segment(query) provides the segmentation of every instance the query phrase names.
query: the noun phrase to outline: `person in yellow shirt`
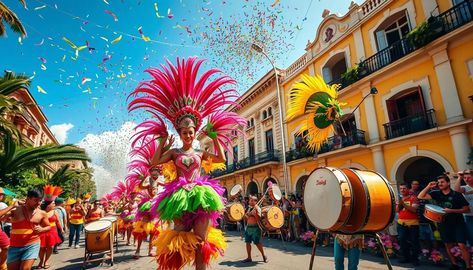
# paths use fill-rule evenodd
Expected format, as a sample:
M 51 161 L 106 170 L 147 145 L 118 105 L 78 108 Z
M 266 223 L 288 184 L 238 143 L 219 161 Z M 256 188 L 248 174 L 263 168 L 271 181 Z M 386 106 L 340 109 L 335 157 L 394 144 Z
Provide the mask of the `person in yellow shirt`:
M 83 228 L 84 224 L 84 219 L 86 215 L 86 213 L 83 207 L 79 201 L 75 201 L 73 205 L 71 211 L 70 209 L 69 218 L 69 224 L 70 222 L 69 231 L 69 247 L 71 247 L 75 237 L 74 248 L 78 248 L 79 246 L 80 234 Z

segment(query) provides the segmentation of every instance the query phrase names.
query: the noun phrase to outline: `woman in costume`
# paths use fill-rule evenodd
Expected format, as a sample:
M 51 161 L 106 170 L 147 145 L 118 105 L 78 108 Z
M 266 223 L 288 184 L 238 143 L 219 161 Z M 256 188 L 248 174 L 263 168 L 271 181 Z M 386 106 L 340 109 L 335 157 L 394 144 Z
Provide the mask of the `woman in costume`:
M 152 199 L 146 190 L 141 192 L 138 196 L 140 198 L 140 202 L 138 206 L 138 210 L 135 216 L 135 220 L 133 224 L 133 229 L 132 233 L 134 238 L 137 242 L 137 247 L 133 258 L 137 260 L 140 256 L 140 251 L 142 242 L 152 233 L 154 226 L 149 210 L 150 210 L 151 204 L 150 200 Z M 147 254 L 150 255 L 150 250 Z
M 86 223 L 89 223 L 98 220 L 103 217 L 104 217 L 104 210 L 100 208 L 100 202 L 99 200 L 95 200 L 93 204 L 89 210 L 87 211 L 86 218 Z
M 235 89 L 221 89 L 228 84 L 232 84 L 236 82 L 227 76 L 218 77 L 209 83 L 208 78 L 221 71 L 213 69 L 205 72 L 197 79 L 198 69 L 204 61 L 191 58 L 186 60 L 177 58 L 177 67 L 168 61 L 168 66 L 161 65 L 161 69 L 151 68 L 147 71 L 154 79 L 142 83 L 132 94 L 137 96 L 129 105 L 130 110 L 143 108 L 152 113 L 156 120 L 147 120 L 138 126 L 134 143 L 143 142 L 148 137 L 159 139 L 159 145 L 152 161 L 152 166 L 174 161 L 177 177 L 164 185 L 164 189 L 153 201 L 151 209 L 152 214 L 157 214 L 161 220 L 174 223 L 174 229 L 163 230 L 158 236 L 156 257 L 159 265 L 157 269 L 181 269 L 187 264 L 194 263 L 197 269 L 205 269 L 211 258 L 216 258 L 224 252 L 225 244 L 222 232 L 213 227 L 224 208 L 223 189 L 218 182 L 200 174 L 203 163 L 225 163 L 225 157 L 223 147 L 227 146 L 233 137 L 232 132 L 238 126 L 244 126 L 247 121 L 232 112 L 222 111 L 223 107 L 236 104 L 228 99 L 237 97 Z M 214 144 L 215 153 L 193 149 L 192 145 L 198 131 L 210 137 Z M 164 120 L 170 121 L 178 133 L 183 145 L 182 147 L 169 149 L 173 140 L 168 135 Z M 207 117 L 207 124 L 201 131 L 202 122 Z
M 55 207 L 55 200 L 60 193 L 62 192 L 62 188 L 55 186 L 47 185 L 43 187 L 45 196 L 44 200 L 40 206 L 41 210 L 46 211 L 51 228 L 49 231 L 40 234 L 41 244 L 40 242 L 39 261 L 38 268 L 42 268 L 47 269 L 51 266 L 48 264 L 50 256 L 52 255 L 53 247 L 57 244 L 61 243 L 61 239 L 59 237 L 57 228 L 62 230 L 58 215 L 54 209 Z

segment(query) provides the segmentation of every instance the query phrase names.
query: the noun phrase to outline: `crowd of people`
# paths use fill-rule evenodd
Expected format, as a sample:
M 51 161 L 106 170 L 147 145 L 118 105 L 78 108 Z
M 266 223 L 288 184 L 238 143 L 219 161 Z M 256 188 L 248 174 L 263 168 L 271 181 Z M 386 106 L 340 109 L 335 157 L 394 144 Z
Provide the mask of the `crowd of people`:
M 399 255 L 399 263 L 411 263 L 415 266 L 420 265 L 421 250 L 441 250 L 442 246 L 451 263 L 450 269 L 459 269 L 460 267 L 457 257 L 452 254 L 452 247 L 458 246 L 464 266 L 471 270 L 471 257 L 468 249 L 473 246 L 473 178 L 471 169 L 456 173 L 448 173 L 438 176 L 436 180 L 421 188 L 420 180 L 412 180 L 407 183 L 398 184 L 398 198 L 396 206 L 396 215 L 392 225 L 385 232 L 400 244 Z M 283 197 L 280 206 L 284 214 L 284 225 L 281 229 L 281 235 L 285 241 L 303 241 L 301 236 L 306 232 L 315 231 L 303 212 L 303 202 L 302 197 L 293 194 Z M 346 250 L 351 261 L 359 261 L 359 253 L 365 246 L 362 235 L 349 236 L 338 234 L 320 233 L 317 240 L 319 245 L 328 246 L 333 241 L 335 261 L 342 265 L 335 268 L 343 270 L 343 257 Z M 441 217 L 441 222 L 435 222 L 425 217 L 424 213 L 426 205 L 437 206 Z M 270 197 L 259 194 L 254 198 L 260 202 L 262 207 L 273 204 Z M 242 203 L 246 210 L 250 207 L 251 196 L 245 197 L 241 196 L 234 201 Z M 236 224 L 236 230 L 243 230 L 247 227 L 244 220 Z M 358 263 L 351 263 L 348 269 L 356 269 Z

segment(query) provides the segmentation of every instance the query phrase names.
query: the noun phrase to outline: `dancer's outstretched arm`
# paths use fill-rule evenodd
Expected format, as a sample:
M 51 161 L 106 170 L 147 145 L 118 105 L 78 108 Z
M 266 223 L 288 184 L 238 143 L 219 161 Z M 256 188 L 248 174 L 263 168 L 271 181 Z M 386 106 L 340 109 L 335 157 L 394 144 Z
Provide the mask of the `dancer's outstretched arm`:
M 165 137 L 160 140 L 158 147 L 155 154 L 152 159 L 151 164 L 151 166 L 154 166 L 168 162 L 172 159 L 174 151 L 174 149 L 167 150 L 167 148 L 171 146 L 174 142 L 174 137 L 171 135 L 169 138 L 169 143 L 167 143 L 168 141 L 168 137 Z

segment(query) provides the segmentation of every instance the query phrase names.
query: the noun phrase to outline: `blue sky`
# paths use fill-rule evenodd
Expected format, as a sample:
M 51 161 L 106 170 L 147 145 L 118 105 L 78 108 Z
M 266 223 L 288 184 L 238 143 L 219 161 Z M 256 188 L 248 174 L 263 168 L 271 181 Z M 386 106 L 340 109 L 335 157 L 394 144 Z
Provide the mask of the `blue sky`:
M 101 0 L 65 1 L 27 0 L 28 9 L 24 10 L 17 0 L 2 1 L 16 12 L 25 25 L 28 36 L 20 41 L 18 35 L 8 30 L 8 36 L 0 39 L 0 49 L 2 53 L 1 68 L 34 76 L 30 90 L 49 119 L 49 126 L 60 125 L 66 126 L 66 143 L 77 143 L 88 134 L 101 134 L 106 131 L 118 130 L 127 121 L 139 122 L 147 117 L 139 113 L 129 114 L 126 109 L 128 93 L 136 87 L 139 81 L 149 77 L 143 72 L 147 67 L 162 64 L 166 56 L 172 60 L 176 57 L 198 56 L 209 59 L 205 68 L 213 67 L 220 68 L 238 81 L 238 91 L 243 92 L 270 69 L 269 62 L 248 53 L 245 43 L 254 38 L 263 43 L 278 67 L 286 68 L 303 53 L 307 40 L 313 40 L 324 9 L 345 14 L 351 1 L 303 0 L 258 1 L 248 0 L 179 0 L 175 1 Z M 76 51 L 63 38 L 67 39 L 78 47 L 89 44 L 76 55 Z M 139 30 L 140 26 L 144 36 L 150 38 L 149 42 L 144 41 Z M 159 11 L 160 18 L 156 15 L 155 2 Z M 39 85 L 46 93 L 38 92 Z M 121 40 L 111 43 L 121 36 Z

